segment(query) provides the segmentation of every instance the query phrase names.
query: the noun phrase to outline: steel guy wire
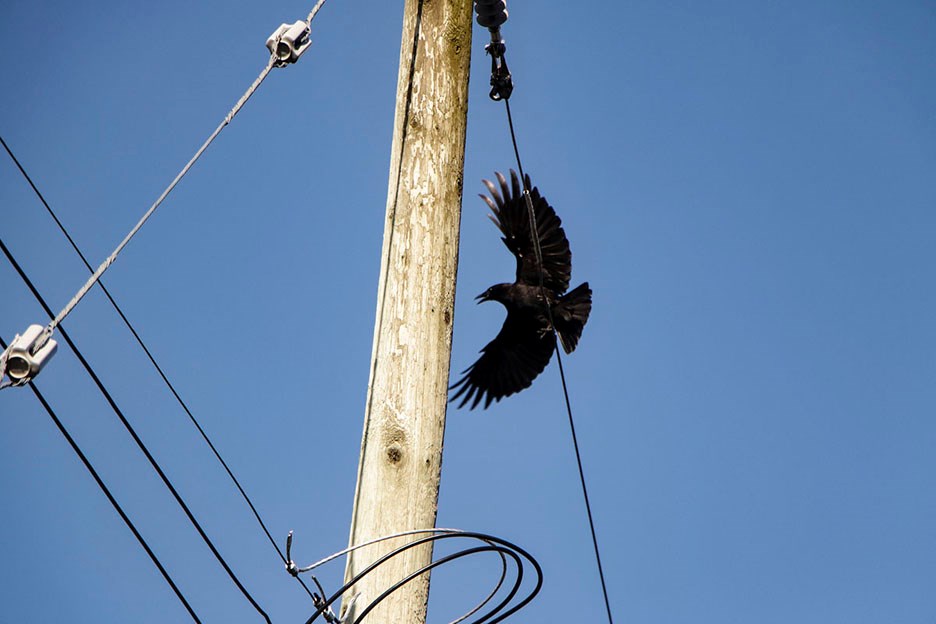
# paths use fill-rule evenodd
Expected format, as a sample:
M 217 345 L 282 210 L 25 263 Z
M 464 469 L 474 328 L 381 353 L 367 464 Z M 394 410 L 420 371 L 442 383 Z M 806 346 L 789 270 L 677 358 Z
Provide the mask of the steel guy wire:
M 267 65 L 227 115 L 175 178 L 112 253 L 96 270 L 92 270 L 91 266 L 76 244 L 4 141 L 0 138 L 6 150 L 86 266 L 92 273 L 91 277 L 59 314 L 55 316 L 46 328 L 38 347 L 42 346 L 71 311 L 100 278 L 109 266 L 115 261 L 117 256 L 150 217 L 219 134 L 232 120 L 265 79 L 274 66 L 278 66 L 276 55 L 272 49 Z M 285 564 L 286 560 L 249 497 L 207 435 L 143 342 L 141 338 L 111 295 L 101 282 L 102 290 L 156 369 L 159 374 L 228 474 L 250 508 L 264 532 Z M 306 18 L 305 23 L 308 28 L 326 0 L 318 0 Z M 313 594 L 301 579 L 297 579 L 310 598 Z M 245 593 L 255 607 L 262 613 L 257 604 Z M 176 494 L 170 483 L 165 484 Z M 190 515 L 190 520 L 201 530 Z M 149 457 L 147 450 L 141 447 L 145 454 Z M 158 466 L 154 466 L 162 477 Z M 245 591 L 234 578 L 241 590 Z M 94 377 L 93 373 L 89 368 L 89 373 Z M 74 350 L 74 345 L 68 340 Z M 179 503 L 185 507 L 180 499 Z M 102 392 L 107 392 L 101 387 Z
M 217 549 L 163 470 L 118 406 L 109 392 L 64 328 L 60 327 L 60 333 L 116 415 L 178 504 L 209 549 L 232 581 L 260 615 L 270 624 L 270 619 L 260 606 L 243 585 Z M 52 318 L 53 314 L 46 302 L 0 237 L 0 248 L 46 313 Z
M 116 248 L 92 274 L 88 280 L 75 295 L 49 324 L 44 333 L 44 337 L 38 346 L 41 347 L 51 336 L 55 329 L 92 287 L 115 260 L 117 256 L 130 241 L 220 133 L 232 120 L 262 83 L 274 67 L 282 65 L 275 52 L 271 50 L 270 57 L 258 76 L 217 127 L 178 174 Z M 312 21 L 326 0 L 318 0 L 306 18 L 306 26 L 310 27 Z
M 308 26 L 310 26 L 316 15 L 324 4 L 326 0 L 319 0 L 314 6 L 308 15 L 305 21 Z
M 130 321 L 100 278 L 98 285 L 168 388 L 234 484 L 256 519 L 264 533 L 284 563 L 288 561 L 271 534 L 255 506 L 237 478 L 170 380 Z M 88 270 L 93 273 L 92 267 L 72 237 L 7 144 L 0 135 L 0 142 L 49 214 Z M 297 579 L 308 595 L 312 598 L 312 592 L 301 579 Z
M 218 126 L 193 156 L 115 249 L 93 273 L 89 279 L 59 313 L 55 315 L 47 327 L 45 333 L 47 339 L 64 319 L 93 286 L 116 259 L 118 255 L 145 223 L 195 163 L 223 129 L 233 118 L 272 70 L 277 59 L 272 53 L 266 65 L 257 78 Z
M 115 510 L 140 544 L 158 570 L 192 618 L 197 624 L 201 622 L 192 607 L 151 548 L 122 508 L 91 463 L 37 387 L 34 382 L 30 381 L 29 386 L 54 423 L 99 487 Z M 7 343 L 0 337 L 0 347 L 7 349 Z

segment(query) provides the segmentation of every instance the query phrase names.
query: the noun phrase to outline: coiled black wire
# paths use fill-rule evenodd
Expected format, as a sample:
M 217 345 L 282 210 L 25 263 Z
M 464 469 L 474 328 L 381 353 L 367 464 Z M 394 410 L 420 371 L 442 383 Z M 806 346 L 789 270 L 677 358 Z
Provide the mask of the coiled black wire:
M 320 603 L 316 611 L 305 623 L 311 624 L 324 613 L 330 613 L 330 606 L 351 589 L 356 583 L 395 557 L 413 548 L 443 540 L 458 538 L 480 541 L 482 545 L 461 549 L 433 561 L 398 580 L 361 609 L 353 621 L 343 624 L 361 624 L 365 617 L 384 600 L 411 581 L 435 568 L 465 557 L 488 552 L 497 553 L 502 565 L 500 576 L 494 588 L 478 605 L 448 624 L 458 624 L 474 616 L 467 624 L 495 624 L 509 617 L 527 605 L 540 591 L 543 581 L 542 569 L 534 557 L 517 545 L 501 538 L 483 533 L 450 529 L 426 529 L 393 534 L 350 547 L 306 567 L 296 570 L 297 574 L 307 573 L 317 567 L 355 550 L 386 540 L 423 533 L 431 534 L 411 541 L 381 556 L 349 580 L 332 595 Z M 520 597 L 527 566 L 532 567 L 535 583 Z M 503 587 L 507 592 L 498 602 L 483 613 L 478 613 L 501 593 Z M 512 568 L 515 573 L 511 582 L 505 583 Z

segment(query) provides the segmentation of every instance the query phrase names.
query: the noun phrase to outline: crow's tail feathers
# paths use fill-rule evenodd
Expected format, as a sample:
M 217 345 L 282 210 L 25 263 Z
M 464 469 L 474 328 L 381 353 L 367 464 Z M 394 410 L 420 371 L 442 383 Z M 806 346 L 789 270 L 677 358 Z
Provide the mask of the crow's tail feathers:
M 592 307 L 592 292 L 587 282 L 585 282 L 563 296 L 557 301 L 552 310 L 554 324 L 564 351 L 568 354 L 572 352 L 576 347 L 588 318 Z

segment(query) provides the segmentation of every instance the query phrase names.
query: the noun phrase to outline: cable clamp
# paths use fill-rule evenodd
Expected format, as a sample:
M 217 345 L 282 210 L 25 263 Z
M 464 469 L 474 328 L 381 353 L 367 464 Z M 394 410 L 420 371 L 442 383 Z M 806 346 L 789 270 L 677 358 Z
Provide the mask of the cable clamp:
M 328 624 L 345 624 L 345 621 L 352 612 L 352 608 L 361 593 L 356 593 L 350 600 L 345 608 L 345 618 L 340 618 L 336 615 L 331 607 L 327 605 L 325 599 L 315 592 L 313 592 L 313 604 L 321 613 Z M 321 585 L 314 575 L 310 575 L 313 580 L 320 591 L 324 592 Z
M 286 570 L 291 576 L 296 577 L 303 573 L 310 571 L 313 567 L 300 568 L 293 560 L 291 556 L 291 550 L 293 538 L 293 531 L 290 530 L 287 536 L 286 545 Z
M 310 575 L 320 593 L 316 592 L 312 592 L 312 596 L 313 604 L 322 615 L 328 624 L 344 624 L 344 619 L 337 617 L 325 598 L 325 592 L 321 584 L 314 575 Z M 291 558 L 291 549 L 293 537 L 293 531 L 289 531 L 286 542 L 286 569 L 288 573 L 294 577 L 298 577 L 299 574 L 308 572 L 313 569 L 315 565 L 304 568 L 299 568 Z M 350 613 L 351 608 L 360 594 L 356 594 L 350 599 L 345 612 Z
M 313 592 L 313 604 L 319 611 L 328 624 L 342 624 L 342 620 L 336 616 L 330 606 L 327 606 L 324 598 L 317 593 Z
M 491 28 L 491 42 L 485 46 L 485 50 L 491 57 L 491 76 L 490 83 L 492 87 L 489 96 L 493 101 L 508 100 L 513 90 L 512 79 L 505 58 L 506 46 L 504 41 L 500 36 L 499 28 Z
M 283 24 L 274 31 L 266 41 L 266 46 L 276 58 L 275 67 L 283 67 L 291 63 L 295 63 L 311 44 L 310 37 L 310 27 L 307 22 L 299 20 L 291 24 Z
M 0 384 L 0 388 L 10 386 L 21 386 L 31 381 L 48 362 L 57 350 L 57 343 L 48 336 L 42 326 L 33 324 L 21 335 L 17 334 L 13 341 L 0 357 L 0 381 L 5 376 L 9 381 Z

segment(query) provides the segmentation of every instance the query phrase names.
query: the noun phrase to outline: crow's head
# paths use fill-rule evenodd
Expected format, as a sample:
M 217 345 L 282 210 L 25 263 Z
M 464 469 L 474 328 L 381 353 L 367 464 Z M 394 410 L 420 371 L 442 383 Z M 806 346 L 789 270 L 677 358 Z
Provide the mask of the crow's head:
M 493 285 L 475 298 L 479 304 L 486 301 L 498 301 L 502 303 L 505 303 L 508 297 L 508 291 L 514 285 L 507 283 Z

